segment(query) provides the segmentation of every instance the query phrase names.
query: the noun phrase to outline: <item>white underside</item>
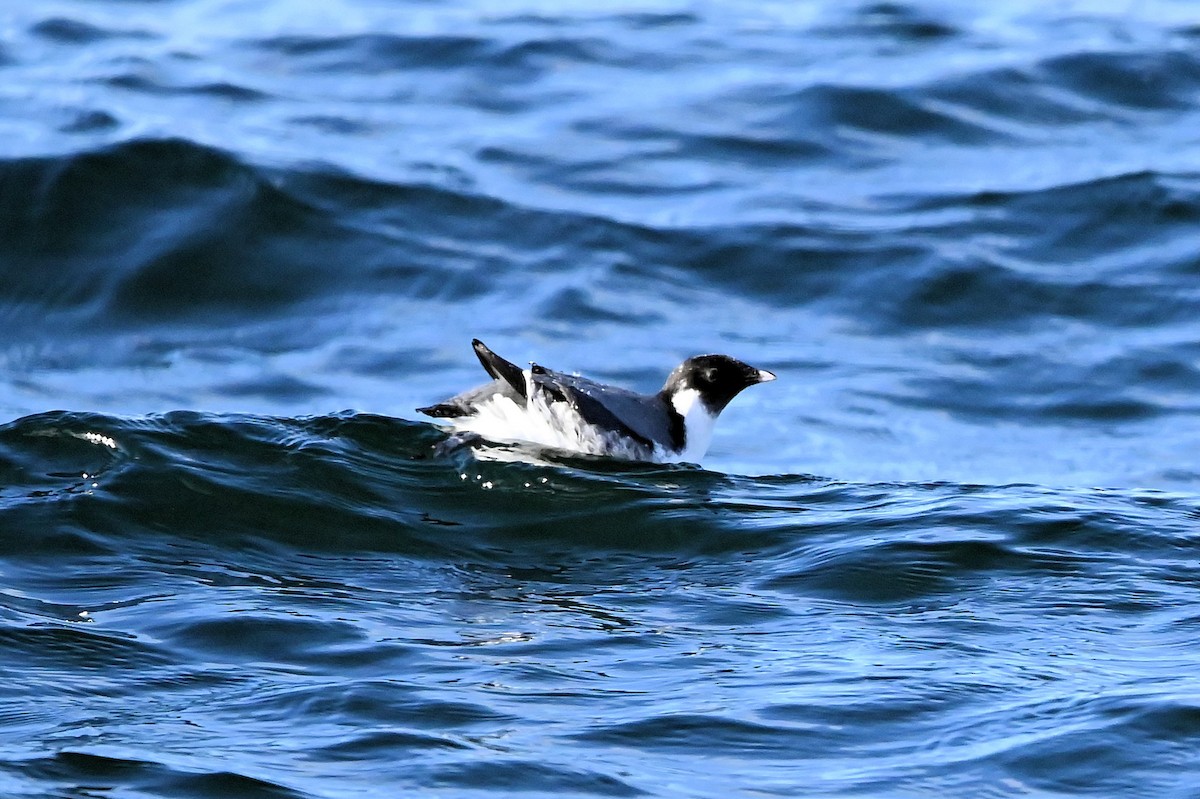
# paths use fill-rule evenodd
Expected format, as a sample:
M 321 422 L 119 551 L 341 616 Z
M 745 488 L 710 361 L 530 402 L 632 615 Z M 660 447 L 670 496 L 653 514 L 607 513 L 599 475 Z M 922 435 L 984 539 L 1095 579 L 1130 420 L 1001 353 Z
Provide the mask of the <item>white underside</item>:
M 492 441 L 509 442 L 522 442 L 577 453 L 608 456 L 634 460 L 665 461 L 657 447 L 652 454 L 646 448 L 615 433 L 604 431 L 585 422 L 566 402 L 548 403 L 537 395 L 523 407 L 507 397 L 497 394 L 491 399 L 479 404 L 474 415 L 449 420 L 456 431 L 474 433 Z
M 679 392 L 672 400 L 675 409 L 683 417 L 686 433 L 686 446 L 679 452 L 659 446 L 650 449 L 617 433 L 603 430 L 584 421 L 574 409 L 564 402 L 547 402 L 541 394 L 530 387 L 533 398 L 523 407 L 500 393 L 476 406 L 476 414 L 449 420 L 455 431 L 473 433 L 493 441 L 504 442 L 522 442 L 571 452 L 661 463 L 687 462 L 698 463 L 706 452 L 711 441 L 715 420 L 700 400 L 699 393 L 691 389 Z

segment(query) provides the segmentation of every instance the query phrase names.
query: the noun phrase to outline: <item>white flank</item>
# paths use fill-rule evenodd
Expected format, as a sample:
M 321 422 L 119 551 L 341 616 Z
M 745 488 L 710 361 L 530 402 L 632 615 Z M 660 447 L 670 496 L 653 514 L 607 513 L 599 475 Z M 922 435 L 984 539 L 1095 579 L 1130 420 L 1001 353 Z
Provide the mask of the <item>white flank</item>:
M 471 432 L 493 441 L 510 442 L 525 442 L 566 451 L 595 455 L 603 455 L 644 461 L 649 453 L 635 442 L 628 442 L 620 435 L 602 430 L 585 422 L 574 409 L 564 402 L 546 402 L 539 391 L 529 390 L 533 397 L 524 408 L 509 398 L 499 394 L 479 404 L 471 416 L 448 420 L 457 431 Z M 530 380 L 526 369 L 527 387 Z
M 677 454 L 659 452 L 660 460 L 666 462 L 678 462 L 699 463 L 705 454 L 711 442 L 716 419 L 706 408 L 700 398 L 699 392 L 694 389 L 683 389 L 673 395 L 671 401 L 676 411 L 683 417 L 685 433 L 685 448 Z

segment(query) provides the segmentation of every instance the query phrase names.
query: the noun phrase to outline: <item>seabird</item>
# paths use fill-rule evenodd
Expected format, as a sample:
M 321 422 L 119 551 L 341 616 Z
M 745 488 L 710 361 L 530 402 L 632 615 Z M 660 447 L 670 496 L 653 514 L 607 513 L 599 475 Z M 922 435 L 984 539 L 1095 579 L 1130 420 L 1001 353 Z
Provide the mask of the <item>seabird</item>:
M 757 369 L 726 355 L 702 355 L 689 358 L 672 371 L 659 393 L 645 395 L 578 376 L 561 373 L 533 363 L 525 370 L 495 354 L 477 338 L 471 342 L 482 366 L 494 380 L 417 411 L 449 422 L 458 433 L 472 433 L 493 441 L 521 441 L 573 452 L 655 462 L 699 462 L 709 447 L 716 418 L 734 397 L 749 386 L 777 379 L 773 372 Z

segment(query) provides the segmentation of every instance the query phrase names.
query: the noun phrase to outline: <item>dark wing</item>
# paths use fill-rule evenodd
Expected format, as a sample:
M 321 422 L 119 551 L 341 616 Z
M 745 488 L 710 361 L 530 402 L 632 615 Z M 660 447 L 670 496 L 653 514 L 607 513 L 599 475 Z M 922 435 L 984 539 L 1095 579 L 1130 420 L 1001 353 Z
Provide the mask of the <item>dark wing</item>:
M 472 344 L 476 354 L 487 373 L 494 378 L 492 382 L 470 389 L 442 402 L 415 410 L 432 417 L 452 418 L 472 415 L 479 404 L 486 401 L 499 394 L 512 400 L 520 407 L 526 406 L 526 385 L 523 372 L 520 368 L 497 355 L 479 340 L 474 338 Z
M 473 339 L 472 344 L 476 354 L 484 368 L 494 379 L 505 382 L 524 399 L 526 395 L 526 386 L 524 374 L 521 368 L 497 355 L 478 339 Z
M 681 444 L 673 433 L 669 412 L 657 395 L 647 396 L 623 389 L 598 383 L 589 379 L 560 373 L 535 364 L 532 368 L 533 382 L 536 389 L 546 392 L 552 400 L 568 402 L 578 413 L 584 421 L 602 428 L 615 430 L 649 447 L 657 443 Z

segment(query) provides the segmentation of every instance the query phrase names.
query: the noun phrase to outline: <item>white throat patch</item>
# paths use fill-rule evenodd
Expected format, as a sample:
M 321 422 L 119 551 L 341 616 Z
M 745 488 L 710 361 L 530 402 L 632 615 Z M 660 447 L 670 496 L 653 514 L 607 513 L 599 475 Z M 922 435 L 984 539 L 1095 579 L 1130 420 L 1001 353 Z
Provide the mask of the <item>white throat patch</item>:
M 701 401 L 699 390 L 689 388 L 678 391 L 671 398 L 672 405 L 683 419 L 685 434 L 685 447 L 679 454 L 668 454 L 664 461 L 699 463 L 710 446 L 716 419 Z

